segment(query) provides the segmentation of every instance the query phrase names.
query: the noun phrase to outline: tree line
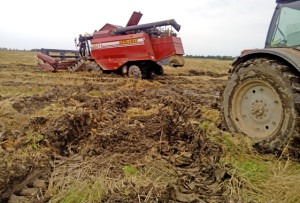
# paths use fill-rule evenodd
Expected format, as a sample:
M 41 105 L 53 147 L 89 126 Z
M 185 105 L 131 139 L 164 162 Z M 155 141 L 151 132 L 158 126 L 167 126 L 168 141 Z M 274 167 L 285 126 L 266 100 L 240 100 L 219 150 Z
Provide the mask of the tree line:
M 0 47 L 0 50 L 4 50 L 19 51 L 30 51 L 39 52 L 42 50 L 40 49 L 32 49 L 28 50 L 24 49 L 17 49 L 2 47 Z
M 0 47 L 0 50 L 6 50 L 19 51 L 29 51 L 31 50 L 21 49 L 17 49 L 2 47 Z
M 226 60 L 231 60 L 235 59 L 235 57 L 229 56 L 212 55 L 205 56 L 203 55 L 185 55 L 186 58 L 200 58 L 211 59 Z

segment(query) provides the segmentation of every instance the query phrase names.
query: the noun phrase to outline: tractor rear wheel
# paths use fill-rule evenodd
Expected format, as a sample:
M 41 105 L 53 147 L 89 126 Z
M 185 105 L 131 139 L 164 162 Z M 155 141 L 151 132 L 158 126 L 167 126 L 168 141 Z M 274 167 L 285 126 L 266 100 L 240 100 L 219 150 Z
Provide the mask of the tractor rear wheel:
M 293 88 L 297 84 L 293 84 L 293 81 L 300 81 L 296 74 L 292 72 L 290 68 L 286 65 L 281 64 L 279 61 L 271 60 L 264 58 L 252 59 L 236 67 L 229 79 L 223 94 L 222 112 L 224 119 L 226 128 L 231 131 L 245 134 L 256 141 L 256 145 L 262 150 L 272 152 L 279 150 L 285 145 L 294 131 L 297 121 L 297 111 L 296 106 L 300 105 L 296 99 L 299 95 L 296 94 Z
M 141 79 L 142 77 L 142 73 L 140 69 L 137 65 L 134 65 L 130 66 L 130 67 L 128 71 L 128 76 L 132 78 Z

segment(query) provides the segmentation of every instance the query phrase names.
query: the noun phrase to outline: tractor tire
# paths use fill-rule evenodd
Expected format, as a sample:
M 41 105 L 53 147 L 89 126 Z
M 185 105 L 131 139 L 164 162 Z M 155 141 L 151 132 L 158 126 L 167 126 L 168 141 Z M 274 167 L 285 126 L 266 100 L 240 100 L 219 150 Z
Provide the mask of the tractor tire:
M 128 71 L 128 76 L 131 78 L 141 79 L 142 77 L 142 73 L 139 67 L 135 65 L 134 65 L 130 66 L 130 67 Z
M 261 150 L 265 152 L 272 152 L 281 151 L 283 147 L 288 141 L 291 135 L 295 132 L 295 128 L 299 120 L 299 113 L 300 95 L 297 89 L 299 86 L 299 77 L 292 70 L 289 66 L 283 64 L 279 61 L 266 58 L 255 58 L 247 61 L 237 66 L 233 71 L 228 81 L 223 94 L 221 110 L 225 126 L 229 131 L 244 134 L 256 141 L 256 146 Z

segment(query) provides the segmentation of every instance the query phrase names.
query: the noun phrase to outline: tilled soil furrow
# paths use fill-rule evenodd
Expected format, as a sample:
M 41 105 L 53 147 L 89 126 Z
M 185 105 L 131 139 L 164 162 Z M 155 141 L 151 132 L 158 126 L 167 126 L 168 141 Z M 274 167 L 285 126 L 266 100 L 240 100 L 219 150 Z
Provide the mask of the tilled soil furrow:
M 133 80 L 114 75 L 99 74 L 90 74 L 68 77 L 51 75 L 43 76 L 44 80 L 59 79 L 63 80 L 67 85 L 61 86 L 46 82 L 42 84 L 34 81 L 40 77 L 31 75 L 32 81 L 28 82 L 16 82 L 11 78 L 7 78 L 0 85 L 5 86 L 47 86 L 51 89 L 45 93 L 15 98 L 0 96 L 0 102 L 9 101 L 12 108 L 21 115 L 25 115 L 30 119 L 16 129 L 11 129 L 1 133 L 0 141 L 1 149 L 0 171 L 22 171 L 22 173 L 1 173 L 0 178 L 1 201 L 23 201 L 24 199 L 48 201 L 55 197 L 49 195 L 49 188 L 60 184 L 66 173 L 58 172 L 56 168 L 64 167 L 70 174 L 75 173 L 81 168 L 69 163 L 75 163 L 82 167 L 86 160 L 92 160 L 100 156 L 111 157 L 104 163 L 88 162 L 101 171 L 108 171 L 109 178 L 124 176 L 123 166 L 135 165 L 139 169 L 147 163 L 163 162 L 176 172 L 176 181 L 163 187 L 159 186 L 147 185 L 140 190 L 141 194 L 130 194 L 130 199 L 146 198 L 151 189 L 153 195 L 146 200 L 151 201 L 159 200 L 169 202 L 211 201 L 218 202 L 224 201 L 223 190 L 216 187 L 226 178 L 226 172 L 217 167 L 221 152 L 221 148 L 209 140 L 199 129 L 198 124 L 202 121 L 203 109 L 210 109 L 219 96 L 218 91 L 224 81 L 198 83 L 198 79 L 193 80 L 186 76 L 158 76 L 149 81 L 141 81 Z M 121 193 L 110 191 L 105 201 L 124 201 Z M 124 182 L 125 186 L 132 187 L 134 183 Z M 38 173 L 32 177 L 34 172 L 42 170 L 48 173 Z M 96 171 L 89 170 L 88 174 L 92 175 Z M 76 81 L 84 85 L 79 85 L 71 81 Z M 24 149 L 30 152 L 25 154 Z M 27 159 L 21 158 L 26 155 Z M 73 160 L 74 156 L 79 159 Z

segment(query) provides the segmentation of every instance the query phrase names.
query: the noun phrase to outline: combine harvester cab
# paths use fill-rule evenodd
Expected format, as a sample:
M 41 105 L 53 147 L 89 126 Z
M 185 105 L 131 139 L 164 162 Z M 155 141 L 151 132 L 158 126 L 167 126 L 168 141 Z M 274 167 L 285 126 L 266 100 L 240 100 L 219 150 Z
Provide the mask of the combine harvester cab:
M 164 71 L 163 70 L 162 65 L 169 65 L 175 67 L 179 67 L 184 65 L 184 52 L 181 40 L 177 35 L 174 30 L 179 31 L 181 26 L 173 19 L 151 23 L 139 25 L 138 24 L 143 14 L 134 11 L 126 26 L 127 27 L 122 27 L 106 23 L 99 31 L 95 31 L 91 36 L 87 37 L 88 41 L 87 53 L 88 57 L 80 59 L 81 58 L 76 58 L 70 62 L 68 67 L 61 65 L 60 66 L 71 71 L 76 71 L 86 69 L 100 69 L 104 71 L 115 71 L 130 77 L 139 78 L 145 78 L 150 77 L 152 73 L 159 75 L 163 75 Z M 45 70 L 56 71 L 58 65 L 64 62 L 58 61 L 46 54 L 39 53 L 38 57 L 43 60 L 44 64 L 38 64 Z M 90 49 L 89 43 L 92 45 Z

